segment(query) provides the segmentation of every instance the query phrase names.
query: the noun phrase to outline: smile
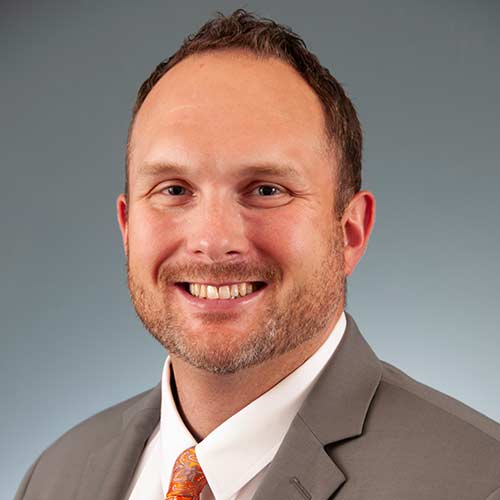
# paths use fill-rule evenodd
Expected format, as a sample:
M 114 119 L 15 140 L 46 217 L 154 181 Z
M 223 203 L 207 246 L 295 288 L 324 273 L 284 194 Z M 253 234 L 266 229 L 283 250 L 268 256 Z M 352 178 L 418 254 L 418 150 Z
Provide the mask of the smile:
M 229 283 L 222 285 L 214 285 L 202 283 L 192 283 L 184 282 L 179 284 L 181 286 L 189 293 L 193 296 L 209 300 L 225 300 L 230 299 L 232 300 L 249 295 L 266 286 L 265 282 L 251 282 Z
M 237 309 L 244 306 L 247 306 L 259 300 L 262 294 L 267 288 L 267 284 L 263 282 L 252 282 L 238 283 L 219 285 L 212 285 L 200 283 L 191 283 L 184 282 L 180 283 L 176 283 L 176 288 L 187 303 L 199 310 L 207 312 L 212 311 L 228 311 Z M 238 288 L 238 296 L 235 296 L 236 291 L 235 284 Z M 244 291 L 245 295 L 240 295 L 240 284 L 241 286 L 241 291 Z M 204 288 L 207 296 L 202 297 Z M 198 292 L 198 295 L 191 294 L 190 288 L 194 293 Z M 233 289 L 233 295 L 230 294 Z

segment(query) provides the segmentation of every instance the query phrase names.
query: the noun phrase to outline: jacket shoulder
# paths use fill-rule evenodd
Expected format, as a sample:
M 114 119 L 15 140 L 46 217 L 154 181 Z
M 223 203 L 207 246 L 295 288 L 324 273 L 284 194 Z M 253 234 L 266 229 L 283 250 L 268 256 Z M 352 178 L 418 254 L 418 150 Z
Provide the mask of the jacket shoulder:
M 59 478 L 64 477 L 65 487 L 71 488 L 76 486 L 90 456 L 93 452 L 118 436 L 126 423 L 127 412 L 131 410 L 140 411 L 143 401 L 149 401 L 148 393 L 159 392 L 157 386 L 107 408 L 89 417 L 68 430 L 44 450 L 26 473 L 17 490 L 15 500 L 27 498 L 26 493 L 36 491 L 36 499 L 49 498 Z M 72 495 L 74 491 L 67 491 L 68 495 Z M 32 485 L 36 483 L 36 489 Z
M 147 394 L 153 389 L 150 389 L 109 407 L 91 416 L 77 424 L 63 434 L 52 444 L 45 450 L 44 454 L 53 453 L 57 450 L 68 448 L 72 450 L 92 450 L 96 445 L 99 446 L 111 439 L 122 430 L 122 421 L 124 413 L 131 408 Z
M 414 498 L 468 500 L 474 498 L 480 500 L 500 500 L 500 425 L 461 402 L 415 380 L 397 368 L 381 360 L 381 377 L 376 391 L 369 405 L 361 434 L 355 439 L 346 440 L 332 448 L 331 452 L 336 462 L 351 477 L 344 487 L 345 498 L 365 498 L 364 493 L 369 490 L 377 493 L 372 498 Z
M 471 433 L 479 433 L 489 437 L 500 445 L 500 424 L 470 407 L 458 400 L 450 396 L 424 384 L 414 379 L 398 368 L 386 362 L 382 361 L 382 375 L 381 382 L 383 391 L 385 386 L 385 390 L 402 391 L 417 404 L 420 404 L 422 411 L 426 406 L 429 411 L 435 411 L 447 416 L 450 421 L 460 421 L 468 427 Z

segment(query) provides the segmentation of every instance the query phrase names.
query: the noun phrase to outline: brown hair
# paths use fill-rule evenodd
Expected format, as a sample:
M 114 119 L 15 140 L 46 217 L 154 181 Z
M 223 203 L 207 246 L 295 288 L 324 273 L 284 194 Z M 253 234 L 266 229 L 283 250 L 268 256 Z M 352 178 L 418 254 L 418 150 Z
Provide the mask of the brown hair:
M 361 189 L 362 132 L 353 104 L 346 95 L 342 87 L 326 68 L 321 65 L 317 57 L 307 49 L 305 42 L 288 27 L 278 24 L 272 20 L 259 17 L 242 9 L 238 9 L 227 17 L 219 12 L 215 17 L 204 24 L 197 33 L 186 38 L 180 48 L 170 57 L 161 62 L 140 87 L 134 107 L 128 137 L 125 193 L 128 194 L 128 169 L 130 138 L 135 118 L 142 104 L 153 87 L 168 70 L 187 57 L 191 55 L 209 51 L 229 49 L 240 49 L 248 51 L 259 57 L 273 57 L 283 60 L 297 70 L 319 97 L 325 116 L 325 123 L 330 149 L 335 152 L 339 167 L 337 182 L 335 211 L 339 218 L 353 195 Z

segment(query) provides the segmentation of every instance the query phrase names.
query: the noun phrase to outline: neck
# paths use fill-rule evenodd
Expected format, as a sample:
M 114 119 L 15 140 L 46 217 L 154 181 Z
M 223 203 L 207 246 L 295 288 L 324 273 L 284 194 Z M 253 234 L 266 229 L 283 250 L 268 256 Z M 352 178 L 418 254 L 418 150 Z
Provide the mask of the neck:
M 172 389 L 179 413 L 183 419 L 185 424 L 195 439 L 200 441 L 221 424 L 281 381 L 301 365 L 318 350 L 328 337 L 342 312 L 340 308 L 325 331 L 300 345 L 295 349 L 273 359 L 268 360 L 258 365 L 241 370 L 233 374 L 214 374 L 202 369 L 194 367 L 177 356 L 171 355 L 171 361 L 173 372 Z

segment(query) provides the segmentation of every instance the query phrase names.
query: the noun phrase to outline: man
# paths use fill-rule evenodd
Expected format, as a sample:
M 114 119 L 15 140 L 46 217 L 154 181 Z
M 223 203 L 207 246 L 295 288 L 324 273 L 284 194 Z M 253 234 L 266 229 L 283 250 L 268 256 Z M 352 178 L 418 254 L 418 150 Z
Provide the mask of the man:
M 169 351 L 159 386 L 104 411 L 73 428 L 45 451 L 26 474 L 15 498 L 24 500 L 197 498 L 222 500 L 357 499 L 500 500 L 500 426 L 464 405 L 413 380 L 389 364 L 379 361 L 363 338 L 351 316 L 344 312 L 346 281 L 366 249 L 375 218 L 375 196 L 361 188 L 361 131 L 353 106 L 338 83 L 290 30 L 239 10 L 229 17 L 219 16 L 186 41 L 172 58 L 160 64 L 139 90 L 129 134 L 126 190 L 117 200 L 117 213 L 128 264 L 128 282 L 134 308 L 147 329 Z

